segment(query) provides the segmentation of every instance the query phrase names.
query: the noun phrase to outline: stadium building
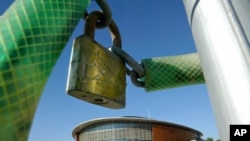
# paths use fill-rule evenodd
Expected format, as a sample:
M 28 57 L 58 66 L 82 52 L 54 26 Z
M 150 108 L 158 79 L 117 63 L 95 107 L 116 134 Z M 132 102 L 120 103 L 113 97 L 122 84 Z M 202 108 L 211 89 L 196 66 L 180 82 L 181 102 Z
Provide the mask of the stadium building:
M 76 141 L 197 141 L 201 139 L 202 133 L 194 129 L 185 126 L 167 122 L 163 121 L 160 121 L 148 118 L 134 117 L 113 117 L 111 118 L 101 118 L 88 121 L 80 124 L 73 130 L 72 134 Z

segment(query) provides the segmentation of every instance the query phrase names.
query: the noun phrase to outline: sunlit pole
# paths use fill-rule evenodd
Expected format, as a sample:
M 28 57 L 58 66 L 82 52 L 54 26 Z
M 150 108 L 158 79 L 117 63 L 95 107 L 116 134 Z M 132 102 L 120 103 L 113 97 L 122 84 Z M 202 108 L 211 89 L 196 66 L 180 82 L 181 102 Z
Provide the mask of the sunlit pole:
M 250 20 L 249 16 L 250 10 L 250 1 L 248 0 L 183 0 L 189 22 L 197 50 L 199 55 L 207 86 L 211 103 L 218 127 L 220 138 L 223 141 L 229 141 L 229 130 L 230 124 L 250 124 L 250 66 L 249 51 L 250 47 L 249 43 L 250 37 Z

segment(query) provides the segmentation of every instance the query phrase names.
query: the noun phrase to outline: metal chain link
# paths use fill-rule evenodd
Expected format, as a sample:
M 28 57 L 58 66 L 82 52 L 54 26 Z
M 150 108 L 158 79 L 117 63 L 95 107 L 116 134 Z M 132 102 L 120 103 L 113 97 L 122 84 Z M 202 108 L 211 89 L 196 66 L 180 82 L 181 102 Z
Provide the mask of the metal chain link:
M 107 0 L 93 0 L 96 1 L 96 2 L 101 9 L 101 11 L 103 14 L 102 18 L 101 16 L 96 23 L 96 28 L 101 29 L 109 26 L 112 21 L 112 13 L 111 9 L 106 1 Z M 86 10 L 83 17 L 83 19 L 86 19 L 89 15 L 89 14 Z
M 144 82 L 139 80 L 139 79 L 144 77 L 145 75 L 144 67 L 140 64 L 127 53 L 123 50 L 119 48 L 115 47 L 111 47 L 110 49 L 112 52 L 118 56 L 128 64 L 132 69 L 131 71 L 129 68 L 126 68 L 127 72 L 127 76 L 128 74 L 131 78 L 132 83 L 137 86 L 140 87 L 144 87 L 145 85 L 145 83 Z

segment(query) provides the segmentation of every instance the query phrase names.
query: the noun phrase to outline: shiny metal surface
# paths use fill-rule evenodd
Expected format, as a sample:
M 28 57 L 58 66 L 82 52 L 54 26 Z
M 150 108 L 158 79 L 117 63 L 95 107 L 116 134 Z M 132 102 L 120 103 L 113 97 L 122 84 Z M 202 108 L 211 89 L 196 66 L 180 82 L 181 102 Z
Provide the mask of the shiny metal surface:
M 102 13 L 98 11 L 93 11 L 86 19 L 84 30 L 84 34 L 76 38 L 73 45 L 71 56 L 67 85 L 66 89 L 67 93 L 79 99 L 101 106 L 118 109 L 119 108 L 124 108 L 125 106 L 126 75 L 125 64 L 121 59 L 106 48 L 94 40 L 95 30 L 96 26 L 96 22 L 102 17 Z M 111 37 L 113 43 L 112 46 L 121 48 L 121 37 L 118 28 L 113 20 L 109 25 L 109 29 Z
M 229 124 L 250 124 L 250 72 L 249 45 L 250 25 L 249 27 L 250 20 L 249 15 L 250 11 L 249 7 L 250 1 L 248 0 L 183 0 L 189 22 L 201 62 L 209 94 L 210 99 L 215 116 L 219 132 L 220 137 L 222 141 L 229 141 Z
M 69 70 L 67 88 L 67 93 L 79 99 L 81 99 L 91 103 L 106 107 L 113 108 L 125 108 L 125 92 L 126 84 L 125 77 L 126 73 L 124 63 L 121 59 L 98 43 L 91 38 L 85 35 L 81 36 L 76 38 L 74 42 L 74 45 L 72 49 L 71 60 Z

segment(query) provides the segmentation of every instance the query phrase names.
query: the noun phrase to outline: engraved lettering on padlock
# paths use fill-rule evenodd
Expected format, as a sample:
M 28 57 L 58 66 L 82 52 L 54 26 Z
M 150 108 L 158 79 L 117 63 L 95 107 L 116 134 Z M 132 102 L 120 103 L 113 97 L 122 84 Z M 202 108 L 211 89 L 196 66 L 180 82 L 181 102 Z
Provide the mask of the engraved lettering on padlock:
M 76 38 L 74 42 L 71 55 L 67 85 L 66 90 L 68 94 L 77 98 L 88 102 L 106 107 L 113 108 L 124 108 L 125 106 L 126 74 L 125 63 L 117 56 L 104 47 L 100 44 L 94 40 L 95 23 L 100 15 L 100 12 L 92 12 L 95 14 L 90 14 L 86 21 L 85 26 L 85 30 L 84 34 Z M 112 22 L 109 27 L 113 38 L 113 46 L 121 47 L 120 35 L 116 26 L 114 22 Z

